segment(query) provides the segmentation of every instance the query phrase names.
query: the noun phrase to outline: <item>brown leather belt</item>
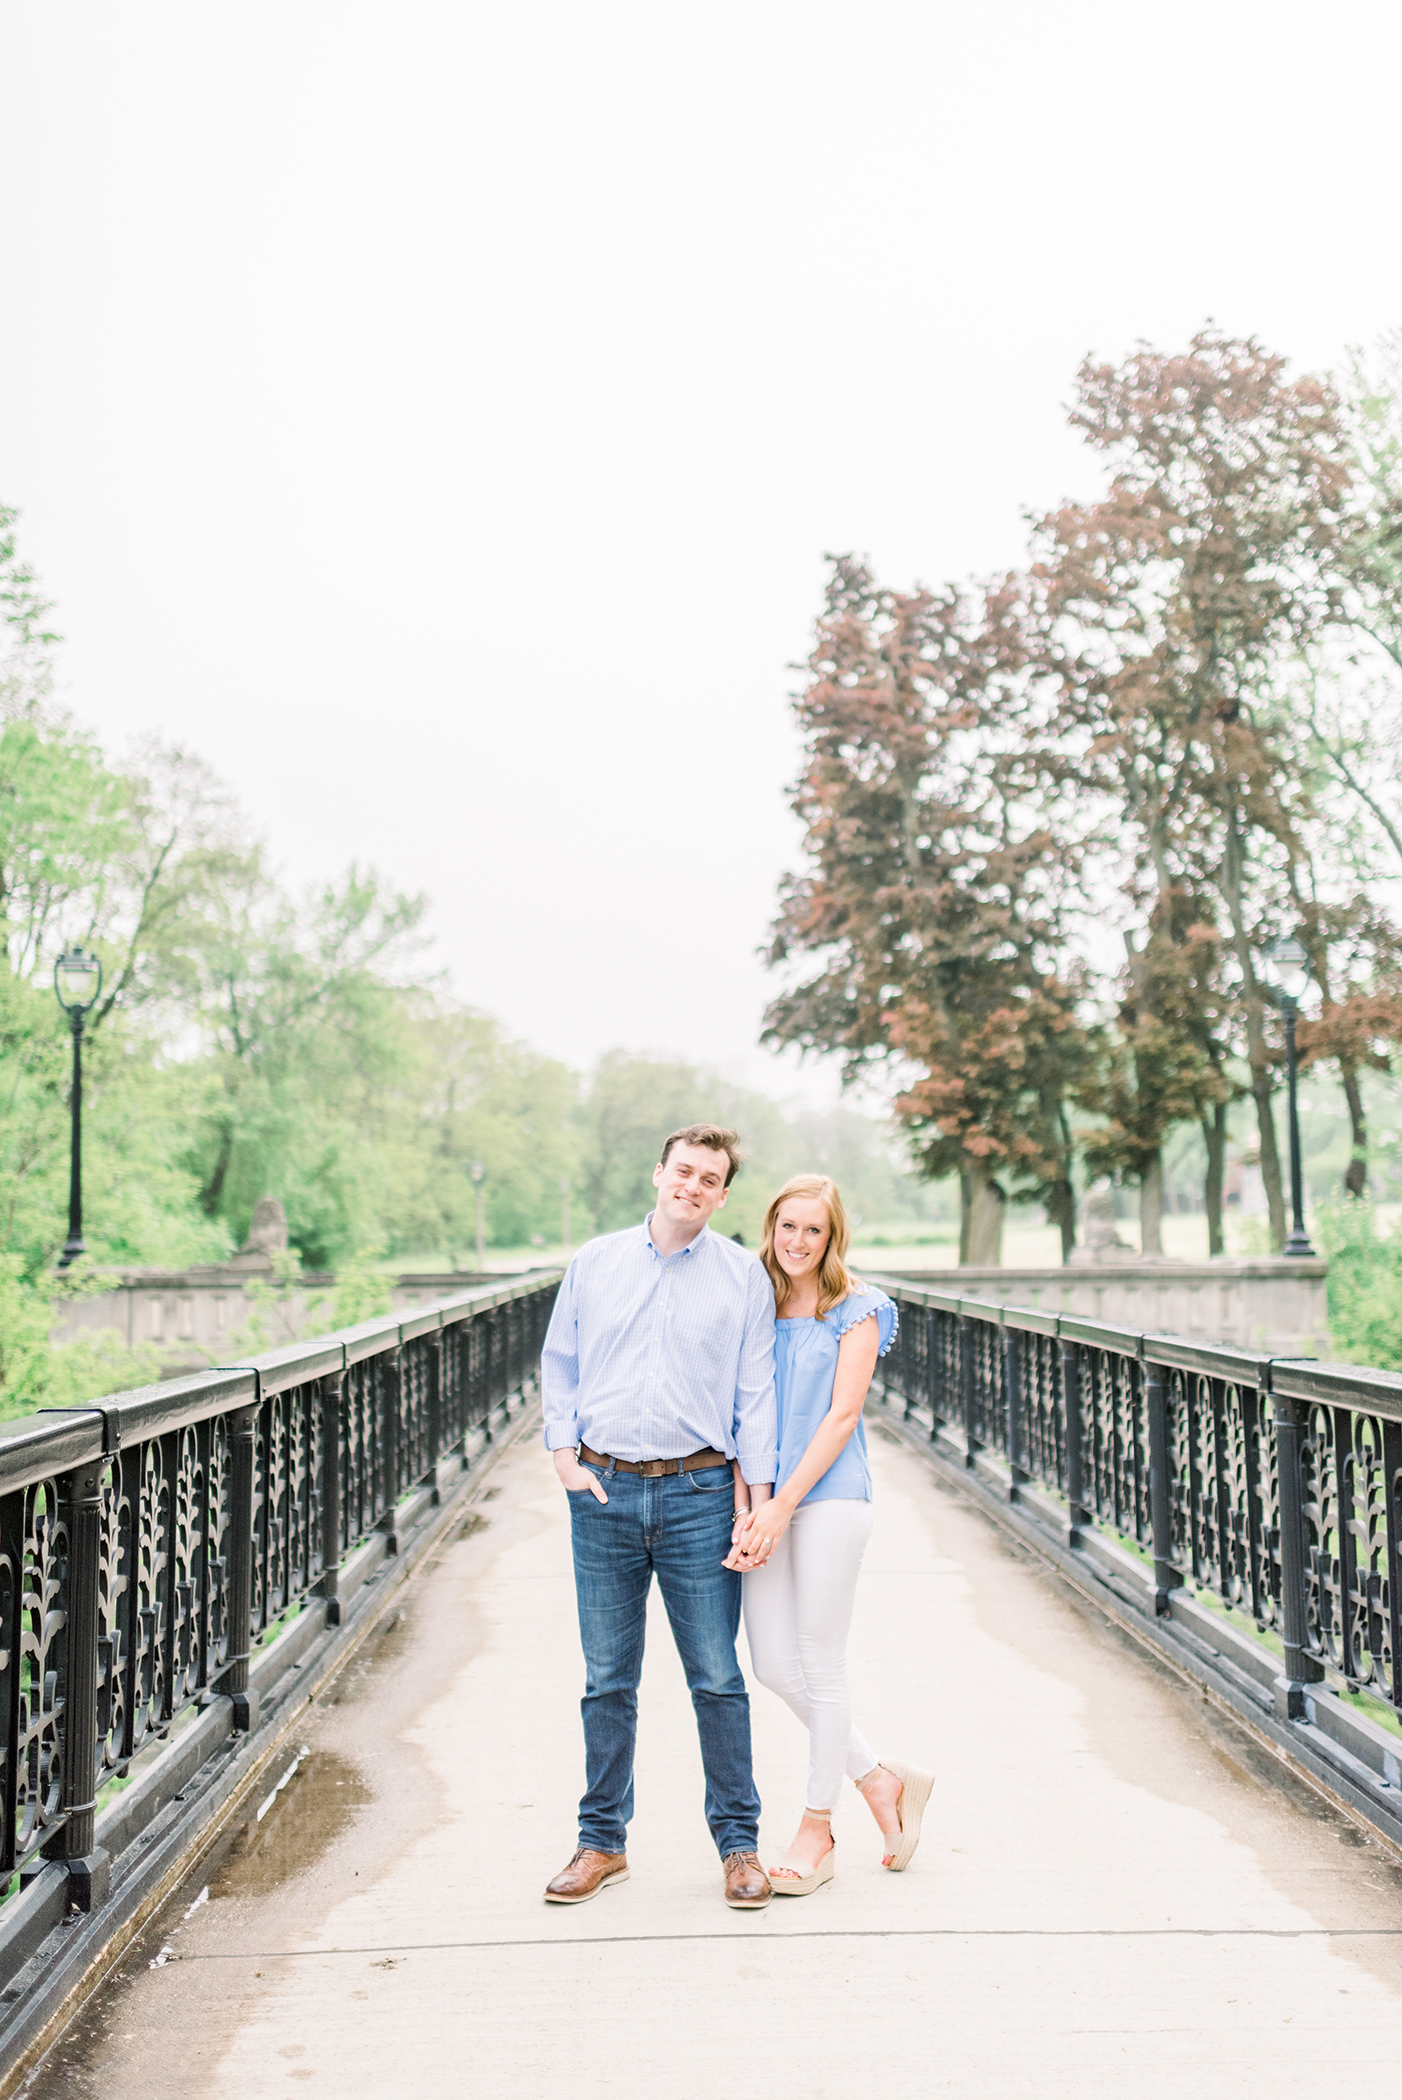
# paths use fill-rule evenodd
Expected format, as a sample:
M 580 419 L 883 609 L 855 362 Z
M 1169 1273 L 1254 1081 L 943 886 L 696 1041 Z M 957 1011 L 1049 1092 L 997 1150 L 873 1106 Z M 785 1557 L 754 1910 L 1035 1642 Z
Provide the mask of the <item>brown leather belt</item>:
M 617 1472 L 653 1478 L 676 1473 L 679 1467 L 684 1472 L 723 1466 L 729 1463 L 724 1454 L 708 1447 L 682 1458 L 660 1459 L 637 1462 L 613 1460 L 581 1443 L 578 1455 L 583 1462 L 606 1468 L 612 1465 Z

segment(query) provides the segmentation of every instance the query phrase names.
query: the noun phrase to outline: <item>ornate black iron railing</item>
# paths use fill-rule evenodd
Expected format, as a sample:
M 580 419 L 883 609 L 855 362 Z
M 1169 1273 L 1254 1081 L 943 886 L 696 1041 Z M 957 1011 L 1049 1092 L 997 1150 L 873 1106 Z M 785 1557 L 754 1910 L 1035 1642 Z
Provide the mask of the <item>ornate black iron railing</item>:
M 1279 1710 L 1293 1718 L 1306 1710 L 1306 1691 L 1335 1672 L 1347 1691 L 1373 1693 L 1402 1715 L 1402 1561 L 1402 1375 L 1346 1366 L 1262 1357 L 1166 1335 L 1138 1334 L 1073 1317 L 961 1298 L 892 1278 L 877 1278 L 901 1306 L 900 1335 L 881 1367 L 886 1397 L 902 1401 L 905 1421 L 958 1450 L 969 1468 L 994 1453 L 1012 1501 L 1024 1490 L 1047 1489 L 1060 1499 L 1070 1543 L 1099 1526 L 1153 1559 L 1152 1608 L 1162 1617 L 1190 1581 L 1282 1644 L 1285 1659 Z
M 375 1532 L 393 1552 L 399 1516 L 415 1489 L 437 1491 L 437 1466 L 490 1430 L 493 1411 L 532 1380 L 559 1278 L 553 1271 L 260 1356 L 249 1365 L 176 1380 L 68 1412 L 47 1412 L 0 1426 L 0 1892 L 11 1894 L 56 1863 L 67 1870 L 67 1906 L 85 1911 L 104 1898 L 113 1863 L 94 1841 L 99 1792 L 194 1705 L 228 1694 L 236 1731 L 257 1722 L 256 1651 L 292 1612 L 316 1597 L 324 1625 L 339 1624 L 341 1573 Z

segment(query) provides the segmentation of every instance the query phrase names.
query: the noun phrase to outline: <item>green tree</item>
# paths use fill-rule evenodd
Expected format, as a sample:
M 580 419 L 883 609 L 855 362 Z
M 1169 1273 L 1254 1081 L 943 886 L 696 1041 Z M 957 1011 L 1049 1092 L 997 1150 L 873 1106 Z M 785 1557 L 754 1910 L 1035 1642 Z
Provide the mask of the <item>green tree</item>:
M 48 608 L 17 550 L 14 512 L 0 509 L 0 1003 L 0 1250 L 19 1260 L 22 1275 L 33 1283 L 63 1237 L 67 1194 L 69 1041 L 52 992 L 51 969 L 60 946 L 77 937 L 118 965 L 89 1024 L 86 1070 L 89 1106 L 85 1151 L 91 1245 L 98 1260 L 181 1260 L 224 1251 L 225 1235 L 205 1229 L 191 1205 L 192 1184 L 180 1161 L 179 1117 L 200 1097 L 199 1078 L 164 1061 L 156 1035 L 135 1016 L 124 966 L 142 913 L 133 909 L 134 877 L 148 851 L 139 783 L 110 767 L 94 740 L 52 703 L 51 651 L 57 638 L 45 625 Z M 145 889 L 152 900 L 160 890 L 159 870 Z
M 849 1080 L 884 1060 L 906 1077 L 897 1104 L 923 1168 L 932 1178 L 957 1171 L 961 1189 L 961 1261 L 997 1263 L 1006 1201 L 1016 1192 L 1040 1196 L 1069 1249 L 1075 1234 L 1069 1104 L 1091 1048 L 1079 1018 L 1085 975 L 1065 953 L 1080 853 L 1058 760 L 1041 733 L 1025 603 L 1016 578 L 970 602 L 956 589 L 899 593 L 882 588 L 860 562 L 834 560 L 805 689 L 795 702 L 807 755 L 793 805 L 805 824 L 810 867 L 786 884 L 769 959 L 776 968 L 814 957 L 819 968 L 776 997 L 766 1016 L 766 1039 L 841 1056 Z
M 200 1031 L 216 1089 L 186 1156 L 199 1181 L 199 1206 L 241 1239 L 260 1196 L 277 1194 L 287 1210 L 290 1240 L 310 1267 L 320 1269 L 376 1237 L 377 1164 L 365 1145 L 366 1119 L 378 1097 L 393 1086 L 404 1033 L 400 991 L 387 974 L 413 939 L 424 902 L 392 892 L 372 872 L 355 870 L 296 904 L 278 892 L 258 854 L 246 862 L 243 882 L 200 896 L 198 909 L 170 929 L 171 954 L 189 973 L 190 1020 Z
M 715 1229 L 740 1234 L 746 1246 L 758 1247 L 765 1210 L 780 1186 L 797 1173 L 829 1173 L 838 1184 L 849 1210 L 869 1220 L 922 1215 L 918 1186 L 900 1156 L 890 1124 L 849 1108 L 788 1110 L 768 1096 L 684 1062 L 633 1056 L 619 1049 L 598 1060 L 578 1112 L 582 1187 L 594 1231 L 607 1232 L 640 1223 L 653 1206 L 652 1174 L 667 1133 L 691 1122 L 708 1121 L 738 1130 L 745 1158 Z
M 1135 1031 L 1151 1026 L 1134 1133 L 1152 1208 L 1166 1130 L 1199 1099 L 1220 1102 L 1226 1043 L 1201 1028 L 1202 1009 L 1177 1013 L 1173 991 L 1187 959 L 1169 956 L 1194 924 L 1220 936 L 1232 966 L 1233 1015 L 1250 1075 L 1274 1244 L 1284 1244 L 1284 1201 L 1272 1105 L 1276 1059 L 1271 1008 L 1257 969 L 1258 948 L 1288 910 L 1310 804 L 1282 733 L 1274 694 L 1283 661 L 1308 648 L 1333 617 L 1329 578 L 1350 532 L 1351 464 L 1337 397 L 1322 380 L 1286 377 L 1284 361 L 1256 343 L 1203 330 L 1181 355 L 1141 349 L 1117 365 L 1083 364 L 1072 421 L 1113 470 L 1108 496 L 1091 506 L 1068 505 L 1042 523 L 1037 570 L 1063 695 L 1061 723 L 1087 773 L 1121 811 L 1128 835 L 1126 894 L 1148 914 L 1142 985 L 1131 965 Z M 1142 1083 L 1155 1065 L 1173 1068 L 1172 1083 Z
M 478 1160 L 486 1170 L 482 1187 L 487 1239 L 497 1246 L 522 1246 L 537 1238 L 555 1241 L 560 1231 L 562 1178 L 577 1180 L 574 1118 L 578 1082 L 565 1066 L 512 1039 L 488 1015 L 424 998 L 406 1016 L 401 1078 L 383 1128 L 389 1173 L 381 1203 L 391 1250 L 441 1249 L 463 1263 L 475 1240 L 475 1193 L 469 1169 Z

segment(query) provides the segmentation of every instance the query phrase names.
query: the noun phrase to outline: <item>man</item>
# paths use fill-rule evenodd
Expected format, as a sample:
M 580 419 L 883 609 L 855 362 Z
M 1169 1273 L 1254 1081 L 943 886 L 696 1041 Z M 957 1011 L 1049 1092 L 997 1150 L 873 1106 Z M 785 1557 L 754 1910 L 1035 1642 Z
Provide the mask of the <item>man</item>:
M 736 1132 L 698 1123 L 670 1134 L 653 1174 L 656 1205 L 643 1225 L 592 1240 L 577 1253 L 561 1287 L 544 1345 L 541 1374 L 546 1442 L 569 1498 L 579 1621 L 586 1666 L 583 1714 L 587 1771 L 576 1854 L 545 1891 L 548 1902 L 580 1902 L 627 1878 L 626 1829 L 632 1815 L 634 1748 L 648 1593 L 655 1572 L 692 1696 L 706 1781 L 705 1813 L 723 1863 L 724 1900 L 735 1908 L 764 1908 L 772 1892 L 757 1855 L 759 1801 L 753 1781 L 748 1694 L 735 1651 L 742 1577 L 730 1545 L 737 1510 L 768 1499 L 777 1470 L 777 1424 L 773 1382 L 774 1314 L 772 1286 L 756 1258 L 708 1228 L 742 1159 Z

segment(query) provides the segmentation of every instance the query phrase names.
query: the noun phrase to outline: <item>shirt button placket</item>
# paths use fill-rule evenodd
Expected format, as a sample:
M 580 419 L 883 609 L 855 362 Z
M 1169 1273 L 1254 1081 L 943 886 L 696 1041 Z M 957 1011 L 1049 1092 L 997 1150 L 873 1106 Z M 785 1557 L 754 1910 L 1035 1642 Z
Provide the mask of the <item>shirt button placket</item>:
M 657 1412 L 656 1389 L 660 1359 L 660 1340 L 661 1310 L 668 1270 L 660 1256 L 654 1256 L 658 1272 L 654 1284 L 651 1327 L 645 1389 L 643 1398 L 642 1448 L 645 1453 L 651 1452 L 653 1419 Z M 644 1523 L 646 1530 L 648 1504 L 645 1484 Z
M 673 1271 L 673 1262 L 669 1260 L 663 1264 L 662 1289 L 659 1294 L 654 1343 L 654 1363 L 650 1389 L 655 1418 L 654 1439 L 663 1426 L 663 1411 L 660 1392 L 661 1370 L 665 1355 L 666 1311 L 670 1295 L 670 1282 Z M 659 1493 L 657 1503 L 660 1511 L 661 1498 Z

